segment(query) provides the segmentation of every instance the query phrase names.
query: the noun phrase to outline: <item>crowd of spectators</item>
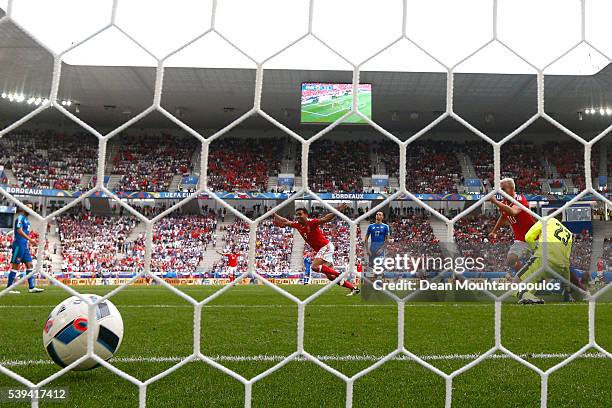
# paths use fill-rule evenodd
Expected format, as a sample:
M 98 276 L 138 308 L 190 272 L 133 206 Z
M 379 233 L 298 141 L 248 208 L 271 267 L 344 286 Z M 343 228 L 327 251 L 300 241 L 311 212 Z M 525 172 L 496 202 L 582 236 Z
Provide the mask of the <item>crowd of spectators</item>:
M 256 236 L 255 271 L 263 276 L 274 277 L 290 272 L 293 241 L 293 228 L 281 228 L 274 224 L 271 217 L 259 223 Z M 219 252 L 228 253 L 234 253 L 239 255 L 237 273 L 241 274 L 247 270 L 248 262 L 249 226 L 240 219 L 220 229 L 222 248 Z M 210 274 L 214 276 L 227 276 L 227 260 L 222 256 L 212 266 Z
M 317 90 L 313 85 L 312 89 L 306 89 L 304 86 L 301 91 L 301 103 L 304 104 L 310 101 L 328 100 L 331 101 L 333 97 L 336 97 L 340 95 L 345 95 L 352 94 L 352 84 L 331 84 L 324 87 L 320 87 L 319 86 Z
M 139 222 L 131 215 L 99 216 L 82 209 L 59 216 L 57 222 L 63 257 L 62 272 L 69 274 L 114 275 L 120 272 L 141 273 L 144 268 L 145 237 L 142 233 L 128 241 L 128 237 Z M 170 214 L 154 224 L 151 268 L 154 273 L 165 274 L 172 272 L 183 275 L 195 273 L 204 258 L 204 253 L 210 248 L 238 254 L 238 274 L 247 270 L 249 243 L 249 225 L 238 219 L 217 231 L 217 214 L 212 210 L 202 215 Z M 455 223 L 454 239 L 462 256 L 484 257 L 485 271 L 506 272 L 505 258 L 514 239 L 512 231 L 507 225 L 500 230 L 494 240 L 489 235 L 497 219 L 497 214 L 479 213 L 466 215 Z M 440 242 L 434 233 L 429 220 L 429 214 L 420 208 L 394 208 L 385 221 L 392 228 L 386 256 L 402 255 L 440 257 L 445 256 Z M 269 218 L 259 224 L 256 237 L 255 270 L 264 276 L 272 277 L 291 272 L 291 262 L 294 232 L 292 228 L 280 228 Z M 322 226 L 323 233 L 335 246 L 334 265 L 341 268 L 348 265 L 350 249 L 350 226 L 342 220 L 337 218 Z M 571 265 L 581 270 L 590 270 L 593 238 L 586 230 L 574 235 Z M 0 235 L 0 272 L 8 271 L 13 237 L 11 233 Z M 219 258 L 208 272 L 209 276 L 226 276 L 227 264 L 224 256 Z M 604 240 L 604 265 L 608 268 L 612 267 L 612 238 Z M 365 264 L 363 234 L 357 228 L 357 261 Z M 48 242 L 45 249 L 44 264 L 45 270 L 51 270 L 51 258 Z M 313 250 L 305 243 L 303 256 L 314 256 Z M 36 241 L 32 247 L 32 254 L 36 252 Z M 318 217 L 316 209 L 311 216 Z
M 234 192 L 238 191 L 259 192 L 266 192 L 269 176 L 278 174 L 283 151 L 287 138 L 260 138 L 255 141 L 251 139 L 232 137 L 221 137 L 213 142 L 210 147 L 208 159 L 208 187 L 214 191 Z
M 151 269 L 153 273 L 165 274 L 172 272 L 185 275 L 195 273 L 202 260 L 209 245 L 214 246 L 216 237 L 217 220 L 213 212 L 206 215 L 193 215 L 171 214 L 154 223 L 152 244 Z M 128 243 L 126 250 L 127 255 L 135 259 L 139 270 L 144 269 L 145 241 L 145 234 L 139 234 L 138 238 L 133 243 Z
M 190 137 L 180 137 L 164 134 L 154 135 L 144 134 L 142 135 L 124 135 L 117 140 L 118 152 L 112 160 L 113 164 L 112 173 L 122 176 L 118 184 L 114 189 L 124 191 L 144 191 L 151 192 L 168 191 L 174 175 L 189 176 L 191 169 L 191 161 L 194 153 L 197 149 L 197 141 Z
M 497 233 L 496 239 L 490 239 L 489 235 L 498 219 L 498 215 L 489 215 L 481 213 L 478 214 L 469 214 L 463 217 L 456 222 L 454 228 L 454 238 L 460 251 L 462 256 L 476 258 L 483 257 L 485 266 L 483 271 L 496 272 L 504 272 L 507 270 L 506 263 L 507 252 L 514 241 L 514 236 L 512 230 L 507 226 L 502 227 Z
M 249 241 L 249 225 L 240 219 L 236 219 L 232 223 L 220 227 L 219 232 L 221 239 L 221 244 L 222 248 L 220 252 L 238 254 L 237 274 L 244 273 L 247 269 L 248 263 Z M 227 263 L 225 257 L 221 257 L 211 266 L 210 274 L 214 276 L 227 276 Z
M 435 235 L 429 221 L 429 216 L 425 212 L 411 208 L 406 209 L 406 211 L 399 211 L 389 217 L 388 223 L 391 230 L 391 234 L 387 248 L 387 256 L 392 257 L 398 255 L 402 256 L 405 254 L 417 258 L 421 256 L 436 257 L 442 257 L 442 252 L 439 239 Z M 423 272 L 425 268 L 421 268 L 418 272 Z
M 588 230 L 585 230 L 580 233 L 573 235 L 573 242 L 570 263 L 571 266 L 583 271 L 589 271 L 590 267 L 593 242 L 592 237 Z
M 57 217 L 58 231 L 62 247 L 63 264 L 61 272 L 70 274 L 75 273 L 89 273 L 93 274 L 106 273 L 114 273 L 128 271 L 141 272 L 135 268 L 134 260 L 118 254 L 125 254 L 128 236 L 137 224 L 137 220 L 130 216 L 96 216 L 83 209 Z
M 378 142 L 374 142 L 372 145 L 372 149 L 378 162 L 384 166 L 386 173 L 390 177 L 397 177 L 399 174 L 399 145 L 392 140 L 386 139 L 384 141 Z M 375 166 L 379 163 L 372 163 Z M 376 166 L 373 172 L 376 173 Z
M 494 174 L 493 147 L 483 140 L 476 142 L 472 141 L 464 143 L 460 149 L 464 153 L 470 158 L 475 172 L 477 176 L 482 182 L 484 186 L 493 186 Z
M 317 141 L 310 146 L 309 159 L 309 187 L 314 192 L 346 193 L 351 192 L 364 192 L 363 177 L 371 177 L 372 171 L 370 154 L 373 144 L 368 142 L 360 141 L 350 141 L 340 142 L 325 139 Z
M 22 130 L 0 140 L 0 164 L 14 173 L 19 187 L 79 190 L 83 175 L 95 173 L 97 162 L 97 144 L 94 138 L 84 133 L 67 134 L 50 131 L 36 131 Z M 197 148 L 197 142 L 194 138 L 160 135 L 124 135 L 117 138 L 118 152 L 113 159 L 113 173 L 122 176 L 115 189 L 127 191 L 148 191 L 155 192 L 168 190 L 174 176 L 190 176 L 193 172 L 191 160 Z M 311 145 L 309 159 L 309 187 L 316 192 L 364 192 L 362 177 L 369 177 L 382 167 L 390 177 L 398 176 L 399 158 L 397 146 L 393 141 L 387 140 L 377 142 L 320 140 Z M 578 192 L 585 188 L 584 162 L 583 148 L 573 141 L 537 143 L 510 141 L 502 146 L 501 163 L 502 177 L 514 177 L 518 191 L 524 193 L 542 193 L 541 179 L 547 179 L 553 190 L 569 193 L 563 180 L 570 179 Z M 247 139 L 235 137 L 222 137 L 211 144 L 208 160 L 208 186 L 217 191 L 238 191 L 263 192 L 267 190 L 269 177 L 279 173 L 286 137 L 263 137 L 252 143 Z M 406 185 L 409 191 L 419 193 L 456 193 L 463 179 L 456 153 L 463 152 L 470 158 L 477 176 L 486 185 L 493 185 L 493 157 L 490 145 L 484 142 L 423 141 L 417 140 L 407 147 L 407 176 Z M 593 154 L 591 166 L 596 185 L 600 159 L 598 145 Z M 608 155 L 608 173 L 612 175 L 612 150 Z M 555 168 L 556 174 L 545 169 L 545 161 Z M 1 177 L 0 184 L 8 184 L 8 178 Z M 299 160 L 296 160 L 296 175 L 300 172 Z
M 606 237 L 604 241 L 603 252 L 603 256 L 604 270 L 607 271 L 612 271 L 612 237 Z
M 0 163 L 7 169 L 11 169 L 18 183 L 15 187 L 32 188 L 48 188 L 66 190 L 78 190 L 83 175 L 94 173 L 97 163 L 97 144 L 93 136 L 81 133 L 66 134 L 52 131 L 20 131 L 0 139 Z
M 333 257 L 334 263 L 334 267 L 339 267 L 341 268 L 349 266 L 350 244 L 350 225 L 341 219 L 336 217 L 330 222 L 321 225 L 324 236 L 332 242 L 335 248 Z M 356 262 L 360 261 L 363 265 L 364 261 L 364 244 L 360 228 L 357 226 L 356 239 Z M 315 254 L 312 248 L 305 242 L 304 249 L 304 256 L 309 256 L 312 258 Z M 316 218 L 320 215 L 316 213 L 312 213 L 310 218 Z
M 544 156 L 549 163 L 554 165 L 560 178 L 567 179 L 571 179 L 573 184 L 577 191 L 581 191 L 585 189 L 584 147 L 576 141 L 570 141 L 562 142 L 557 141 L 543 144 L 543 150 Z M 570 191 L 567 193 L 574 193 L 574 191 Z
M 59 234 L 62 245 L 63 264 L 62 269 L 64 273 L 107 274 L 114 275 L 119 272 L 129 272 L 140 273 L 144 270 L 145 238 L 144 232 L 128 241 L 128 237 L 138 223 L 137 219 L 129 215 L 105 216 L 95 216 L 84 210 L 58 217 Z M 153 273 L 164 274 L 171 272 L 185 274 L 194 273 L 200 264 L 209 245 L 215 245 L 217 223 L 215 215 L 212 211 L 206 215 L 194 215 L 170 214 L 155 223 L 153 229 L 153 243 L 151 261 L 151 269 Z
M 407 163 L 406 186 L 407 190 L 413 193 L 430 194 L 430 193 L 445 194 L 450 194 L 458 192 L 457 184 L 461 177 L 461 167 L 457 158 L 456 153 L 460 148 L 457 143 L 446 141 L 417 141 L 408 145 L 406 159 Z
M 520 193 L 532 193 L 537 194 L 542 192 L 541 178 L 552 178 L 553 174 L 548 174 L 543 170 L 544 165 L 542 151 L 540 147 L 532 143 L 520 142 L 511 142 L 503 145 L 501 151 L 501 169 L 502 177 L 512 177 L 516 185 L 516 191 Z
M 0 232 L 0 272 L 9 272 L 11 268 L 12 243 L 14 237 L 12 231 L 8 233 L 4 233 Z M 43 251 L 43 271 L 47 272 L 51 271 L 51 254 L 50 254 L 48 242 L 45 242 L 45 247 Z M 38 246 L 38 233 L 35 231 L 30 231 L 30 237 L 34 239 L 29 245 L 30 251 L 34 259 L 34 264 L 37 262 L 36 257 Z M 20 268 L 21 273 L 25 271 L 25 267 L 23 264 Z
M 293 245 L 293 229 L 275 225 L 272 218 L 267 218 L 258 225 L 256 243 L 256 269 L 267 275 L 277 275 L 290 271 L 291 263 L 291 256 Z
M 13 239 L 12 233 L 10 234 L 0 233 L 0 272 L 6 272 L 10 270 L 10 264 L 9 264 L 11 257 L 11 246 Z

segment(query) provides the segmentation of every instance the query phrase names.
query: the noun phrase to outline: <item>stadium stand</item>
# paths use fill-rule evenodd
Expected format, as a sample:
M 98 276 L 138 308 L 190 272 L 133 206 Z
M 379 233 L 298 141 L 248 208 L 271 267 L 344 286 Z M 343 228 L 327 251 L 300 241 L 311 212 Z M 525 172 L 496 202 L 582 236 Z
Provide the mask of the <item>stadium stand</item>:
M 193 215 L 171 214 L 154 224 L 153 233 L 153 247 L 151 263 L 152 272 L 164 275 L 169 273 L 186 274 L 194 274 L 203 259 L 204 253 L 213 240 L 213 234 L 217 227 L 217 221 L 213 212 L 206 215 Z M 140 269 L 144 269 L 144 258 L 145 236 L 140 236 L 133 244 L 132 251 L 128 246 L 127 251 L 131 253 Z
M 475 172 L 478 178 L 486 185 L 493 186 L 494 171 L 493 152 L 492 146 L 483 141 L 477 142 L 470 141 L 463 144 L 460 148 L 461 151 L 470 157 Z
M 573 235 L 573 243 L 570 261 L 570 265 L 575 268 L 579 269 L 583 271 L 588 271 L 590 267 L 593 242 L 593 238 L 587 229 L 579 233 Z
M 516 187 L 516 191 L 520 193 L 542 193 L 542 187 L 540 179 L 546 177 L 550 178 L 553 174 L 545 174 L 543 166 L 541 151 L 537 146 L 531 143 L 525 143 L 511 142 L 502 146 L 501 163 L 501 169 L 502 177 L 512 177 L 515 181 Z
M 576 142 L 549 142 L 542 146 L 544 156 L 549 163 L 554 165 L 559 177 L 571 180 L 574 187 L 580 191 L 584 190 L 585 186 L 584 157 L 584 148 Z M 573 194 L 573 191 L 568 192 Z
M 408 191 L 415 193 L 433 193 L 450 194 L 458 192 L 457 186 L 457 182 L 460 178 L 461 170 L 459 163 L 456 156 L 456 152 L 460 149 L 458 144 L 446 141 L 417 141 L 408 145 L 407 154 L 407 168 L 406 187 Z
M 605 239 L 604 244 L 604 249 L 603 253 L 605 254 L 604 261 L 604 270 L 608 270 L 608 271 L 612 270 L 612 237 L 609 237 Z
M 176 137 L 164 134 L 156 135 L 123 135 L 118 142 L 119 148 L 117 154 L 112 158 L 113 164 L 112 173 L 122 176 L 115 189 L 125 191 L 147 191 L 151 192 L 168 191 L 172 180 L 175 175 L 181 175 L 186 176 L 190 174 L 191 159 L 197 147 L 196 139 L 188 137 Z
M 371 177 L 372 171 L 370 163 L 370 151 L 372 145 L 364 141 L 342 142 L 327 140 L 319 140 L 312 145 L 309 157 L 309 182 L 311 190 L 315 192 L 331 192 L 335 193 L 358 192 L 363 192 L 363 177 Z M 342 166 L 337 165 L 342 162 Z
M 11 245 L 13 238 L 12 234 L 6 234 L 2 233 L 0 236 L 0 272 L 6 272 L 10 270 L 11 249 Z
M 388 223 L 390 227 L 391 231 L 388 247 L 388 256 L 402 255 L 406 254 L 417 257 L 422 255 L 435 256 L 441 256 L 442 253 L 439 240 L 435 235 L 429 221 L 429 217 L 425 212 L 411 208 L 402 214 L 395 214 L 390 217 Z M 417 272 L 423 272 L 422 270 Z
M 12 170 L 18 182 L 18 187 L 29 188 L 48 188 L 64 190 L 77 190 L 84 174 L 94 173 L 97 163 L 97 144 L 91 136 L 80 133 L 66 134 L 49 131 L 21 131 L 0 139 L 0 163 L 7 169 Z
M 385 174 L 391 177 L 397 177 L 399 170 L 399 152 L 397 144 L 389 140 L 379 141 L 338 141 L 324 140 L 315 142 L 311 147 L 311 152 L 309 156 L 309 181 L 311 190 L 315 192 L 347 193 L 358 192 L 370 192 L 363 183 L 363 178 L 371 178 L 373 174 Z M 337 163 L 344 163 L 338 167 Z
M 11 264 L 10 265 L 12 250 L 11 245 L 13 241 L 13 232 L 8 233 L 0 233 L 0 272 L 10 272 Z M 43 254 L 43 270 L 47 272 L 51 271 L 51 258 L 49 250 L 48 242 L 46 242 Z M 32 231 L 30 234 L 34 241 L 30 244 L 30 250 L 33 257 L 35 257 L 39 237 L 37 231 Z M 21 266 L 21 272 L 25 271 L 25 267 Z
M 275 225 L 272 219 L 268 218 L 259 224 L 257 232 L 256 249 L 256 269 L 265 275 L 279 275 L 290 271 L 291 256 L 293 244 L 293 230 L 290 228 L 281 228 Z
M 79 210 L 69 214 L 63 215 L 57 218 L 58 231 L 62 246 L 62 253 L 63 259 L 62 272 L 69 275 L 78 274 L 116 273 L 126 271 L 136 271 L 133 262 L 125 256 L 119 258 L 119 254 L 125 254 L 126 250 L 125 246 L 127 237 L 137 223 L 135 218 L 128 216 L 96 216 L 84 210 Z
M 293 241 L 293 230 L 289 228 L 281 228 L 275 225 L 273 220 L 269 218 L 260 223 L 257 231 L 256 248 L 256 257 L 255 270 L 264 277 L 277 277 L 290 272 L 290 264 Z M 238 259 L 238 274 L 247 271 L 248 261 L 248 254 L 249 228 L 247 224 L 240 220 L 236 220 L 221 230 L 223 251 L 236 253 L 240 255 Z M 222 257 L 215 262 L 210 271 L 210 276 L 215 277 L 227 276 L 226 260 Z
M 256 143 L 249 142 L 250 139 L 231 137 L 217 139 L 212 143 L 209 151 L 208 172 L 208 187 L 214 191 L 233 192 L 237 191 L 266 192 L 269 175 L 278 175 L 284 144 L 288 142 L 286 138 L 259 138 Z
M 498 218 L 498 215 L 477 214 L 470 214 L 460 219 L 455 225 L 454 238 L 463 256 L 479 257 L 483 257 L 485 265 L 485 271 L 504 272 L 507 268 L 505 264 L 507 253 L 514 240 L 512 230 L 508 227 L 503 228 L 498 232 L 496 241 L 489 240 L 488 235 L 493 228 Z
M 83 210 L 76 213 L 59 217 L 58 224 L 64 260 L 62 270 L 66 274 L 87 274 L 108 273 L 112 276 L 118 272 L 140 273 L 144 268 L 144 255 L 145 239 L 144 234 L 140 234 L 132 241 L 128 241 L 128 237 L 138 222 L 133 216 L 95 216 Z M 153 229 L 153 248 L 151 266 L 152 272 L 162 274 L 170 273 L 193 274 L 199 265 L 216 228 L 216 217 L 211 213 L 207 215 L 183 215 L 171 214 L 156 223 Z M 100 238 L 94 240 L 94 236 Z

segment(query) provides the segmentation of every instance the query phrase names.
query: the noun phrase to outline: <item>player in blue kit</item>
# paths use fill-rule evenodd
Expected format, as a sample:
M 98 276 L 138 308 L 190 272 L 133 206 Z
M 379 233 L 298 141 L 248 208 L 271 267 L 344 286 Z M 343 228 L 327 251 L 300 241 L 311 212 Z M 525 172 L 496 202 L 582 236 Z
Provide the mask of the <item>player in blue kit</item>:
M 23 262 L 26 266 L 26 274 L 30 274 L 33 270 L 32 256 L 31 256 L 28 245 L 32 238 L 30 238 L 30 223 L 27 217 L 27 212 L 21 209 L 18 209 L 16 218 L 14 224 L 14 237 L 12 245 L 11 270 L 9 273 L 7 287 L 12 285 L 17 275 L 19 268 Z M 45 291 L 43 289 L 35 287 L 35 280 L 34 276 L 28 277 L 29 293 L 37 293 Z M 14 294 L 19 294 L 20 292 L 16 290 L 12 290 L 8 292 Z M 31 209 L 33 205 L 27 204 L 26 206 Z
M 304 257 L 304 271 L 302 283 L 305 285 L 310 283 L 310 279 L 311 267 L 312 262 L 309 256 L 308 255 Z
M 374 265 L 374 260 L 380 257 L 384 257 L 386 245 L 391 232 L 390 227 L 386 224 L 382 222 L 384 218 L 384 214 L 382 211 L 378 211 L 375 216 L 375 223 L 369 225 L 366 233 L 365 242 L 366 251 L 369 259 L 367 264 L 372 268 Z M 370 244 L 368 244 L 368 240 L 370 240 Z

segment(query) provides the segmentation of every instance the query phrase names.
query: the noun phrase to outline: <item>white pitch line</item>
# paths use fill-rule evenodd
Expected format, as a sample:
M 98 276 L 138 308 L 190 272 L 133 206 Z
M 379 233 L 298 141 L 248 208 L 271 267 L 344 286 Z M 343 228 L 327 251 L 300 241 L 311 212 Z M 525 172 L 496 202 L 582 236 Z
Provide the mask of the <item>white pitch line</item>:
M 303 108 L 302 112 L 325 117 L 330 116 L 343 111 L 346 111 L 350 110 L 350 107 L 348 110 L 346 109 L 340 109 L 330 113 L 326 114 L 322 114 L 305 110 Z M 358 105 L 358 108 L 362 108 L 363 106 L 367 105 L 367 102 Z
M 303 112 L 319 116 L 326 117 L 344 111 L 349 111 L 346 109 L 340 109 L 333 112 L 326 114 L 322 114 L 305 110 L 303 110 Z
M 279 362 L 285 359 L 287 355 L 265 355 L 260 355 L 245 356 L 237 355 L 221 355 L 209 356 L 212 360 L 220 362 Z M 187 356 L 181 357 L 177 356 L 159 357 L 132 356 L 109 359 L 109 363 L 175 363 L 185 360 Z M 351 362 L 357 362 L 362 361 L 369 362 L 378 361 L 386 356 L 380 355 L 320 355 L 315 357 L 322 361 Z M 474 353 L 472 354 L 423 355 L 418 357 L 426 361 L 474 360 L 482 355 Z M 32 365 L 49 365 L 54 364 L 51 360 L 43 359 L 37 360 L 0 360 L 0 366 L 9 367 Z M 571 354 L 563 353 L 525 353 L 518 356 L 525 359 L 565 359 L 571 356 Z M 602 353 L 587 353 L 579 356 L 579 358 L 586 359 L 607 359 L 608 357 Z M 500 359 L 507 359 L 512 358 L 506 354 L 494 354 L 486 358 L 495 360 Z M 400 361 L 409 361 L 413 359 L 406 355 L 395 356 L 393 360 Z M 303 362 L 308 360 L 302 356 L 299 356 L 294 360 Z
M 465 303 L 467 304 L 456 303 L 448 304 L 442 302 L 438 303 L 413 303 L 405 304 L 405 308 L 428 308 L 435 307 L 474 308 L 485 307 L 493 309 L 494 303 Z M 307 305 L 307 308 L 340 308 L 344 307 L 351 308 L 397 308 L 397 304 L 326 304 L 322 305 L 312 304 Z M 203 308 L 240 308 L 296 308 L 297 304 L 266 304 L 252 305 L 230 304 L 220 304 L 218 305 L 204 305 Z M 124 305 L 118 304 L 117 307 L 121 309 L 124 308 L 193 308 L 193 305 L 176 305 L 154 304 L 134 304 Z M 556 303 L 552 304 L 532 306 L 536 309 L 538 308 L 555 307 L 559 306 L 566 307 L 584 307 L 589 306 L 585 303 Z M 23 308 L 53 308 L 58 305 L 0 305 L 0 309 Z M 515 307 L 529 309 L 530 306 L 521 305 L 510 303 L 504 303 L 503 306 Z M 612 303 L 598 303 L 598 307 L 612 305 Z

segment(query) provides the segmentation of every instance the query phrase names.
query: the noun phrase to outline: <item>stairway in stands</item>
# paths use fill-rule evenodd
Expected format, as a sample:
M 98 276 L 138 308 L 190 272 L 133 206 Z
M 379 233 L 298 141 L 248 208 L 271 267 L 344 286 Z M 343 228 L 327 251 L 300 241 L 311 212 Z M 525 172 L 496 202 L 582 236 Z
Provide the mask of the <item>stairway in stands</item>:
M 600 149 L 599 156 L 599 165 L 598 174 L 593 176 L 593 184 L 595 188 L 598 184 L 598 180 L 597 176 L 605 176 L 607 180 L 607 185 L 611 187 L 610 178 L 608 172 L 608 163 L 607 156 L 608 146 L 604 143 Z
M 221 223 L 220 218 L 217 224 L 217 228 L 215 231 L 217 239 L 217 246 L 213 248 L 212 244 L 208 246 L 207 250 L 204 253 L 203 258 L 196 270 L 198 272 L 204 272 L 209 271 L 216 261 L 220 259 L 222 256 L 215 252 L 224 250 L 225 243 L 222 238 L 224 234 L 221 231 L 222 227 L 226 227 L 234 222 L 235 218 L 234 214 L 227 214 L 224 221 Z
M 107 188 L 110 190 L 114 190 L 119 184 L 120 180 L 122 179 L 123 175 L 117 174 L 112 174 L 109 178 L 108 185 L 107 183 Z
M 48 248 L 51 258 L 51 272 L 61 272 L 63 263 L 62 246 L 59 234 L 58 225 L 56 220 L 52 219 L 49 223 L 49 233 L 47 234 Z M 55 248 L 55 254 L 53 253 Z
M 169 187 L 168 191 L 173 192 L 179 191 L 178 190 L 178 189 L 182 180 L 182 176 L 177 174 L 178 175 L 174 175 L 169 186 Z
M 15 176 L 12 170 L 10 169 L 6 169 L 5 167 L 4 172 L 5 176 L 7 177 L 8 183 L 11 186 L 20 186 L 18 181 Z
M 82 191 L 89 189 L 89 185 L 92 180 L 93 176 L 93 174 L 84 174 L 82 177 L 78 187 Z
M 429 218 L 429 222 L 432 228 L 433 232 L 436 237 L 440 241 L 440 245 L 443 251 L 444 256 L 449 256 L 458 253 L 458 248 L 453 236 L 453 228 L 449 231 L 447 224 L 443 221 L 436 217 L 432 216 Z
M 478 178 L 472 162 L 469 156 L 461 152 L 456 152 L 456 156 L 460 165 L 464 179 L 476 179 Z
M 361 237 L 365 243 L 365 236 L 367 232 L 367 229 L 370 224 L 370 221 L 367 219 L 365 219 L 360 221 L 359 226 L 361 234 Z
M 146 225 L 142 222 L 138 222 L 134 229 L 130 232 L 126 238 L 126 242 L 133 242 L 137 240 L 139 235 L 141 234 L 145 234 L 146 230 Z
M 589 271 L 596 271 L 597 262 L 603 255 L 603 251 L 604 239 L 607 237 L 612 237 L 612 223 L 605 221 L 597 220 L 593 220 L 593 237 L 591 259 Z
M 303 262 L 304 258 L 303 256 L 304 252 L 304 241 L 302 237 L 295 228 L 293 231 L 293 241 L 291 257 L 291 261 L 290 265 L 291 271 L 302 271 L 304 266 Z
M 276 176 L 271 176 L 268 178 L 268 182 L 266 188 L 267 191 L 276 191 L 276 187 L 278 182 L 278 177 Z
M 392 191 L 396 191 L 398 190 L 400 186 L 398 177 L 389 177 L 389 186 L 391 190 Z

